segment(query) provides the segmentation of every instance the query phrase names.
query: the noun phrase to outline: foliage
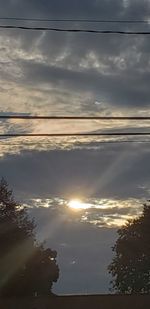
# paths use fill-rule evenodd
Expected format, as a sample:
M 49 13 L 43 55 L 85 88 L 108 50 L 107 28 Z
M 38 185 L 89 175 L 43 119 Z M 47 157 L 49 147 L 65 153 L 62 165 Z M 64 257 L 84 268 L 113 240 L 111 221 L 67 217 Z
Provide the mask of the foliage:
M 15 201 L 11 190 L 9 190 L 7 182 L 3 179 L 0 182 L 0 296 L 32 296 L 36 294 L 39 295 L 50 295 L 53 282 L 56 282 L 59 276 L 59 269 L 56 263 L 57 252 L 50 249 L 45 249 L 42 245 L 37 243 L 34 232 L 35 224 L 33 220 L 29 219 L 27 210 Z
M 127 224 L 117 231 L 119 236 L 113 249 L 115 255 L 111 263 L 108 268 L 109 272 L 113 278 L 112 282 L 113 290 L 119 293 L 129 293 L 127 294 L 136 293 L 150 293 L 150 207 L 148 204 L 144 204 L 143 213 L 139 218 L 132 220 L 128 221 Z

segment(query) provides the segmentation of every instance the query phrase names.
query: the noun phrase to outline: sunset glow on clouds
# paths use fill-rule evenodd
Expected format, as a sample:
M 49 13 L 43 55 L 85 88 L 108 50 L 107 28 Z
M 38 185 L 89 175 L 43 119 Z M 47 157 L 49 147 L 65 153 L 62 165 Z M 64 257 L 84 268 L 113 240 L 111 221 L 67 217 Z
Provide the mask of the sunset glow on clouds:
M 114 228 L 120 227 L 124 224 L 129 220 L 135 218 L 141 214 L 145 200 L 138 200 L 134 199 L 124 200 L 96 199 L 90 199 L 86 201 L 82 201 L 79 199 L 75 199 L 67 200 L 59 198 L 52 198 L 50 199 L 35 199 L 24 201 L 23 204 L 26 208 L 27 207 L 32 210 L 32 209 L 37 208 L 37 212 L 41 208 L 47 208 L 47 213 L 49 213 L 49 216 L 55 212 L 63 217 L 65 215 L 68 220 L 91 223 L 99 227 L 106 227 L 111 228 L 116 227 Z

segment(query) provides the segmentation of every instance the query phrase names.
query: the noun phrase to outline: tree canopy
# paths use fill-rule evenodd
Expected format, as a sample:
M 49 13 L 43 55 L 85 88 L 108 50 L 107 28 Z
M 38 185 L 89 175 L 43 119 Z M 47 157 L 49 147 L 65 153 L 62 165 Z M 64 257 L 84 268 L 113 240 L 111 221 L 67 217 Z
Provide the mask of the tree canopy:
M 111 263 L 108 268 L 110 274 L 112 275 L 113 279 L 111 282 L 113 290 L 117 293 L 126 293 L 130 294 L 137 293 L 150 293 L 150 207 L 149 203 L 144 204 L 143 212 L 138 218 L 128 221 L 125 226 L 124 226 L 117 231 L 119 236 L 113 248 L 115 255 Z
M 35 235 L 35 221 L 30 219 L 26 209 L 14 200 L 13 193 L 9 188 L 7 183 L 3 178 L 0 182 L 0 295 L 9 297 L 14 296 L 52 295 L 52 283 L 57 281 L 59 276 L 59 269 L 56 262 L 57 252 L 48 248 L 44 248 L 43 244 L 38 244 Z

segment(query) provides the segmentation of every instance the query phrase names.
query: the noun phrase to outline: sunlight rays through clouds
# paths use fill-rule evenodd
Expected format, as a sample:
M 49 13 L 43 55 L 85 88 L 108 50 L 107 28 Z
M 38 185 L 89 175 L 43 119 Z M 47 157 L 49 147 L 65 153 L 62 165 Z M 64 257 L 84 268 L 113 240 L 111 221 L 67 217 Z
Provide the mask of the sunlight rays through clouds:
M 129 199 L 127 200 L 95 199 L 91 199 L 85 200 L 75 199 L 67 200 L 59 198 L 54 198 L 50 199 L 36 199 L 28 200 L 24 202 L 24 206 L 28 208 L 30 213 L 34 209 L 41 210 L 47 209 L 47 214 L 49 217 L 49 227 L 50 229 L 54 226 L 59 228 L 59 224 L 65 220 L 70 222 L 70 220 L 75 221 L 86 223 L 90 223 L 99 227 L 106 227 L 110 228 L 115 227 L 119 227 L 123 224 L 125 224 L 127 220 L 132 219 L 136 217 L 141 214 L 144 200 Z M 57 217 L 59 218 L 58 222 L 55 222 Z

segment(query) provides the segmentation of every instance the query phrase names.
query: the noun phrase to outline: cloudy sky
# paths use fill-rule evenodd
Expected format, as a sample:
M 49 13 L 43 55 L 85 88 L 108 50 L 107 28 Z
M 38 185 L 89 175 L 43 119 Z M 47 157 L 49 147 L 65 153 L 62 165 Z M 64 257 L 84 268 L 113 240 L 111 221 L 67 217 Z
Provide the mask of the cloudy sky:
M 60 294 L 75 293 L 108 293 L 110 277 L 107 272 L 107 267 L 113 257 L 111 248 L 117 237 L 116 230 L 127 220 L 141 214 L 143 202 L 150 197 L 149 160 L 150 151 L 148 137 L 142 137 L 143 144 L 140 137 L 98 138 L 43 138 L 27 138 L 4 138 L 0 140 L 0 176 L 5 177 L 14 191 L 16 198 L 29 208 L 30 215 L 34 216 L 37 222 L 37 235 L 40 240 L 46 240 L 46 244 L 58 252 L 58 262 L 61 270 L 59 282 L 54 286 L 54 291 Z M 38 31 L 10 30 L 0 29 L 0 115 L 39 115 L 62 116 L 150 116 L 150 59 L 149 55 L 150 49 L 149 36 L 77 33 Z M 113 20 L 149 20 L 150 4 L 149 0 L 75 0 L 0 0 L 0 17 L 12 17 L 52 19 L 90 19 Z M 34 133 L 129 132 L 148 131 L 150 122 L 134 121 L 103 121 L 92 120 L 88 121 L 8 120 L 0 122 L 0 134 L 21 133 Z M 122 24 L 112 23 L 53 22 L 1 20 L 0 25 L 45 26 L 66 29 L 78 29 L 140 31 L 150 31 L 149 23 Z M 121 143 L 133 139 L 140 142 L 134 143 Z

